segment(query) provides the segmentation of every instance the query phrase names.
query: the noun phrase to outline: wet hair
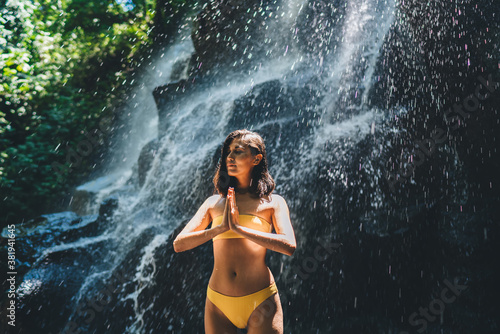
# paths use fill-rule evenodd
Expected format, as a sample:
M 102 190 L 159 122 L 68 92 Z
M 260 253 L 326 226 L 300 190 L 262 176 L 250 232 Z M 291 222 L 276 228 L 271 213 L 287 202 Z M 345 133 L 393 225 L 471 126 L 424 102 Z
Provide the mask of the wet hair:
M 268 171 L 268 165 L 264 141 L 259 134 L 245 129 L 242 129 L 231 132 L 224 141 L 221 152 L 221 157 L 217 166 L 213 181 L 215 188 L 214 193 L 218 193 L 227 196 L 228 187 L 234 187 L 236 191 L 237 179 L 234 177 L 228 175 L 226 163 L 230 145 L 234 139 L 239 138 L 250 148 L 252 155 L 262 154 L 262 158 L 258 165 L 254 166 L 251 175 L 251 183 L 249 189 L 250 193 L 259 197 L 270 195 L 275 188 L 275 183 Z

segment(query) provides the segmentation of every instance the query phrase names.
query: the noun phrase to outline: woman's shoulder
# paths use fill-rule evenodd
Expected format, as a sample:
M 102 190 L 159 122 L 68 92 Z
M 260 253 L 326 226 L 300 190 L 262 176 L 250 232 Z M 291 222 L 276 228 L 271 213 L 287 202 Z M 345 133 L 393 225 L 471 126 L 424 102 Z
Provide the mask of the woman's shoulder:
M 275 206 L 286 205 L 286 202 L 284 198 L 278 194 L 274 193 L 273 193 L 269 195 L 269 200 L 271 204 L 271 205 Z
M 206 199 L 205 203 L 211 208 L 215 206 L 222 198 L 223 197 L 219 194 L 214 194 Z

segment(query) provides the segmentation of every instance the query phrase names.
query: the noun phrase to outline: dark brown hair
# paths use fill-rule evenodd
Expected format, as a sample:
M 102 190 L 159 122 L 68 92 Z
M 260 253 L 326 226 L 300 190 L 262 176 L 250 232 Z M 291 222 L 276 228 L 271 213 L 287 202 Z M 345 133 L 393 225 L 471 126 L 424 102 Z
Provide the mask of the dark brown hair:
M 251 177 L 251 184 L 249 190 L 250 193 L 261 197 L 271 194 L 275 187 L 275 183 L 268 171 L 268 165 L 264 141 L 258 133 L 244 129 L 231 132 L 224 141 L 221 152 L 221 157 L 217 166 L 213 181 L 215 188 L 214 192 L 227 196 L 228 187 L 232 187 L 236 188 L 237 181 L 235 177 L 228 175 L 226 162 L 229 151 L 229 146 L 235 138 L 239 138 L 250 148 L 252 155 L 262 154 L 262 159 L 258 165 L 254 166 Z

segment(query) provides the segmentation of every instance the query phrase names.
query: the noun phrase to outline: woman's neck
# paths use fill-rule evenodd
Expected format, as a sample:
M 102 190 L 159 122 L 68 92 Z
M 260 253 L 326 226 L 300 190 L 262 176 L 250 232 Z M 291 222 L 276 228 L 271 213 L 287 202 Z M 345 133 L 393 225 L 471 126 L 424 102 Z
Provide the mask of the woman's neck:
M 236 189 L 235 187 L 235 192 L 239 194 L 245 194 L 249 192 L 250 188 L 248 187 L 244 188 L 238 187 Z
M 237 179 L 235 190 L 238 193 L 245 193 L 249 191 L 251 184 L 252 180 L 249 174 L 248 177 L 243 178 L 239 177 Z

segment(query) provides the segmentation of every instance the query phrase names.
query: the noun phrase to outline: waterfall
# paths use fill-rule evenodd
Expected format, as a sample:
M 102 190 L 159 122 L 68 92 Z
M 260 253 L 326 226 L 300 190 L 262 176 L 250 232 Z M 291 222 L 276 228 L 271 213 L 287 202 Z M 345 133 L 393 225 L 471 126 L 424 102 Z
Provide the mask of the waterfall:
M 291 170 L 285 160 L 275 160 L 271 170 L 278 184 L 278 189 L 286 189 L 281 184 L 291 183 L 308 175 L 324 143 L 342 138 L 362 138 L 368 134 L 375 119 L 375 111 L 369 107 L 368 95 L 379 49 L 392 21 L 394 8 L 393 1 L 351 1 L 347 4 L 345 17 L 340 17 L 337 23 L 341 25 L 342 36 L 333 36 L 334 22 L 329 22 L 330 27 L 322 27 L 319 22 L 315 29 L 325 29 L 314 50 L 321 55 L 318 59 L 306 56 L 297 44 L 297 29 L 301 29 L 299 20 L 307 1 L 287 0 L 275 9 L 274 15 L 277 19 L 270 22 L 265 38 L 277 40 L 285 34 L 290 45 L 274 45 L 275 54 L 259 60 L 259 66 L 244 76 L 229 76 L 190 94 L 183 104 L 169 114 L 165 131 L 157 133 L 158 122 L 151 91 L 170 77 L 173 66 L 194 51 L 186 32 L 162 54 L 151 61 L 130 93 L 129 103 L 121 112 L 127 120 L 124 127 L 116 137 L 122 139 L 111 149 L 104 172 L 117 175 L 114 182 L 100 190 L 93 206 L 94 212 L 103 199 L 111 195 L 117 196 L 118 207 L 107 221 L 108 226 L 102 234 L 55 245 L 43 250 L 37 258 L 40 262 L 50 254 L 67 250 L 82 249 L 92 246 L 99 247 L 100 257 L 86 276 L 77 292 L 72 298 L 72 305 L 81 305 L 96 287 L 96 283 L 110 280 L 112 273 L 122 266 L 126 257 L 130 255 L 130 246 L 151 229 L 157 231 L 151 241 L 135 251 L 135 263 L 130 267 L 132 280 L 124 284 L 131 292 L 120 296 L 119 303 L 132 302 L 133 316 L 126 328 L 127 333 L 144 333 L 144 313 L 150 311 L 153 304 L 143 305 L 137 300 L 143 290 L 157 285 L 155 274 L 159 259 L 154 256 L 157 249 L 165 246 L 168 237 L 179 224 L 192 216 L 197 205 L 201 204 L 199 194 L 207 192 L 200 188 L 207 184 L 198 182 L 204 176 L 200 165 L 207 165 L 228 133 L 234 129 L 229 124 L 235 112 L 234 102 L 251 94 L 256 87 L 269 82 L 284 84 L 289 80 L 290 86 L 299 89 L 315 76 L 321 79 L 321 84 L 316 89 L 324 98 L 318 108 L 319 119 L 308 136 L 301 139 L 302 144 L 315 147 L 307 154 L 303 154 Z M 157 136 L 159 143 L 143 185 L 132 187 L 126 185 L 127 180 L 136 176 L 133 171 L 141 148 Z M 249 129 L 259 131 L 271 126 L 290 127 L 305 120 L 300 110 L 298 115 L 268 120 L 264 119 L 248 124 Z M 40 283 L 33 279 L 24 281 L 21 287 L 25 294 L 31 293 Z M 68 318 L 68 323 L 77 322 L 82 316 L 76 306 Z M 278 138 L 274 145 L 274 150 L 290 150 Z M 338 46 L 332 51 L 329 44 L 332 37 L 338 39 Z M 359 113 L 352 113 L 353 106 Z
M 199 193 L 207 193 L 199 188 L 206 185 L 195 181 L 202 178 L 200 163 L 210 160 L 232 128 L 227 126 L 234 112 L 234 101 L 246 96 L 259 85 L 276 80 L 284 84 L 289 79 L 297 87 L 313 76 L 321 78 L 320 92 L 324 97 L 322 104 L 318 107 L 322 116 L 310 135 L 302 140 L 315 147 L 309 155 L 304 155 L 296 168 L 290 169 L 285 161 L 275 161 L 271 168 L 278 185 L 294 182 L 310 172 L 310 166 L 324 143 L 341 138 L 363 137 L 369 132 L 376 115 L 366 103 L 379 48 L 392 21 L 394 4 L 386 1 L 365 0 L 361 2 L 352 1 L 348 3 L 345 18 L 339 20 L 343 35 L 336 37 L 340 43 L 334 51 L 330 50 L 328 41 L 322 39 L 317 47 L 321 57 L 318 64 L 311 63 L 298 48 L 291 45 L 275 45 L 275 55 L 259 61 L 259 67 L 245 76 L 230 76 L 191 94 L 182 105 L 168 116 L 168 125 L 163 133 L 157 133 L 158 122 L 151 90 L 167 81 L 175 63 L 193 51 L 189 37 L 183 36 L 161 55 L 151 62 L 130 94 L 129 104 L 122 110 L 129 120 L 119 136 L 122 141 L 111 150 L 105 172 L 121 175 L 116 183 L 101 190 L 95 201 L 94 210 L 103 198 L 112 194 L 117 197 L 118 207 L 108 221 L 109 226 L 103 234 L 53 246 L 44 250 L 39 259 L 51 253 L 105 243 L 99 262 L 87 276 L 72 301 L 74 305 L 80 304 L 95 287 L 95 282 L 110 280 L 112 272 L 121 267 L 131 245 L 149 229 L 158 231 L 151 241 L 136 251 L 136 264 L 131 267 L 133 280 L 124 285 L 133 286 L 132 292 L 120 297 L 119 303 L 132 302 L 134 315 L 131 323 L 127 327 L 128 333 L 142 333 L 144 324 L 143 315 L 154 305 L 142 306 L 137 300 L 144 289 L 157 284 L 154 275 L 158 259 L 154 255 L 155 250 L 165 246 L 168 237 L 180 222 L 190 218 L 199 202 Z M 283 2 L 274 14 L 278 19 L 271 22 L 267 38 L 276 40 L 286 33 L 293 41 L 298 24 L 297 20 L 304 6 L 309 5 L 304 1 L 290 0 Z M 124 182 L 134 175 L 132 170 L 142 147 L 157 136 L 160 141 L 143 186 L 130 189 Z M 297 115 L 273 120 L 263 120 L 250 124 L 249 128 L 256 131 L 275 124 L 282 128 L 303 120 L 303 116 Z M 26 293 L 35 288 L 34 281 L 24 281 L 22 287 Z M 347 107 L 354 103 L 361 114 L 351 114 Z M 76 309 L 69 317 L 69 322 L 77 321 L 79 315 Z M 275 143 L 275 150 L 281 147 L 279 141 Z M 333 33 L 326 31 L 330 39 Z M 357 91 L 352 100 L 353 89 Z
M 221 144 L 230 131 L 245 127 L 263 134 L 267 146 L 271 173 L 277 184 L 276 192 L 283 195 L 289 204 L 293 223 L 298 235 L 298 251 L 292 259 L 270 254 L 270 264 L 277 280 L 285 311 L 292 314 L 286 325 L 303 331 L 313 327 L 319 332 L 331 332 L 335 325 L 314 323 L 316 315 L 325 317 L 337 306 L 316 299 L 305 312 L 300 309 L 307 297 L 297 292 L 297 273 L 303 258 L 313 258 L 311 247 L 344 236 L 353 248 L 361 244 L 361 238 L 372 247 L 386 243 L 387 237 L 399 238 L 412 220 L 420 221 L 421 196 L 395 205 L 386 186 L 384 167 L 401 147 L 392 147 L 398 130 L 395 120 L 407 111 L 403 102 L 390 109 L 375 101 L 375 90 L 391 95 L 391 88 L 383 82 L 387 78 L 385 59 L 380 59 L 382 51 L 391 48 L 391 34 L 404 23 L 396 19 L 401 6 L 396 0 L 324 1 L 302 0 L 252 1 L 252 13 L 242 8 L 244 2 L 235 0 L 216 10 L 233 10 L 246 19 L 235 23 L 239 32 L 232 35 L 199 29 L 200 44 L 213 41 L 212 49 L 201 50 L 185 28 L 177 40 L 148 64 L 131 91 L 128 105 L 121 112 L 124 125 L 109 153 L 100 179 L 81 186 L 80 190 L 97 193 L 89 207 L 92 213 L 81 217 L 66 213 L 58 218 L 71 222 L 48 242 L 37 246 L 31 271 L 25 277 L 18 291 L 23 298 L 44 298 L 39 289 L 53 293 L 49 284 L 69 284 L 62 298 L 68 307 L 61 307 L 62 320 L 43 320 L 45 328 L 56 330 L 76 328 L 87 332 L 148 333 L 162 332 L 191 333 L 202 326 L 204 291 L 208 272 L 199 272 L 211 263 L 210 245 L 204 245 L 190 255 L 172 254 L 171 242 L 175 232 L 190 219 L 208 195 Z M 321 293 L 345 302 L 345 312 L 356 312 L 361 294 L 346 278 L 333 256 L 321 265 L 326 268 L 324 276 L 320 269 L 300 282 L 304 288 L 323 284 Z M 230 54 L 215 54 L 224 47 L 238 49 L 242 41 L 254 44 L 242 53 L 248 66 L 238 70 L 244 59 L 232 59 Z M 368 268 L 378 251 L 360 249 L 361 257 Z M 49 231 L 35 227 L 25 235 L 47 235 Z M 441 155 L 453 166 L 459 164 L 445 152 Z M 205 59 L 223 59 L 225 64 L 212 64 Z M 297 313 L 309 319 L 299 326 Z M 392 289 L 393 280 L 390 274 L 385 286 Z M 342 293 L 324 286 L 343 287 Z M 74 231 L 86 231 L 76 238 Z M 207 3 L 201 13 L 209 13 Z M 100 301 L 99 308 L 93 307 L 95 300 Z M 389 239 L 400 246 L 400 239 Z M 24 307 L 31 311 L 28 301 Z

